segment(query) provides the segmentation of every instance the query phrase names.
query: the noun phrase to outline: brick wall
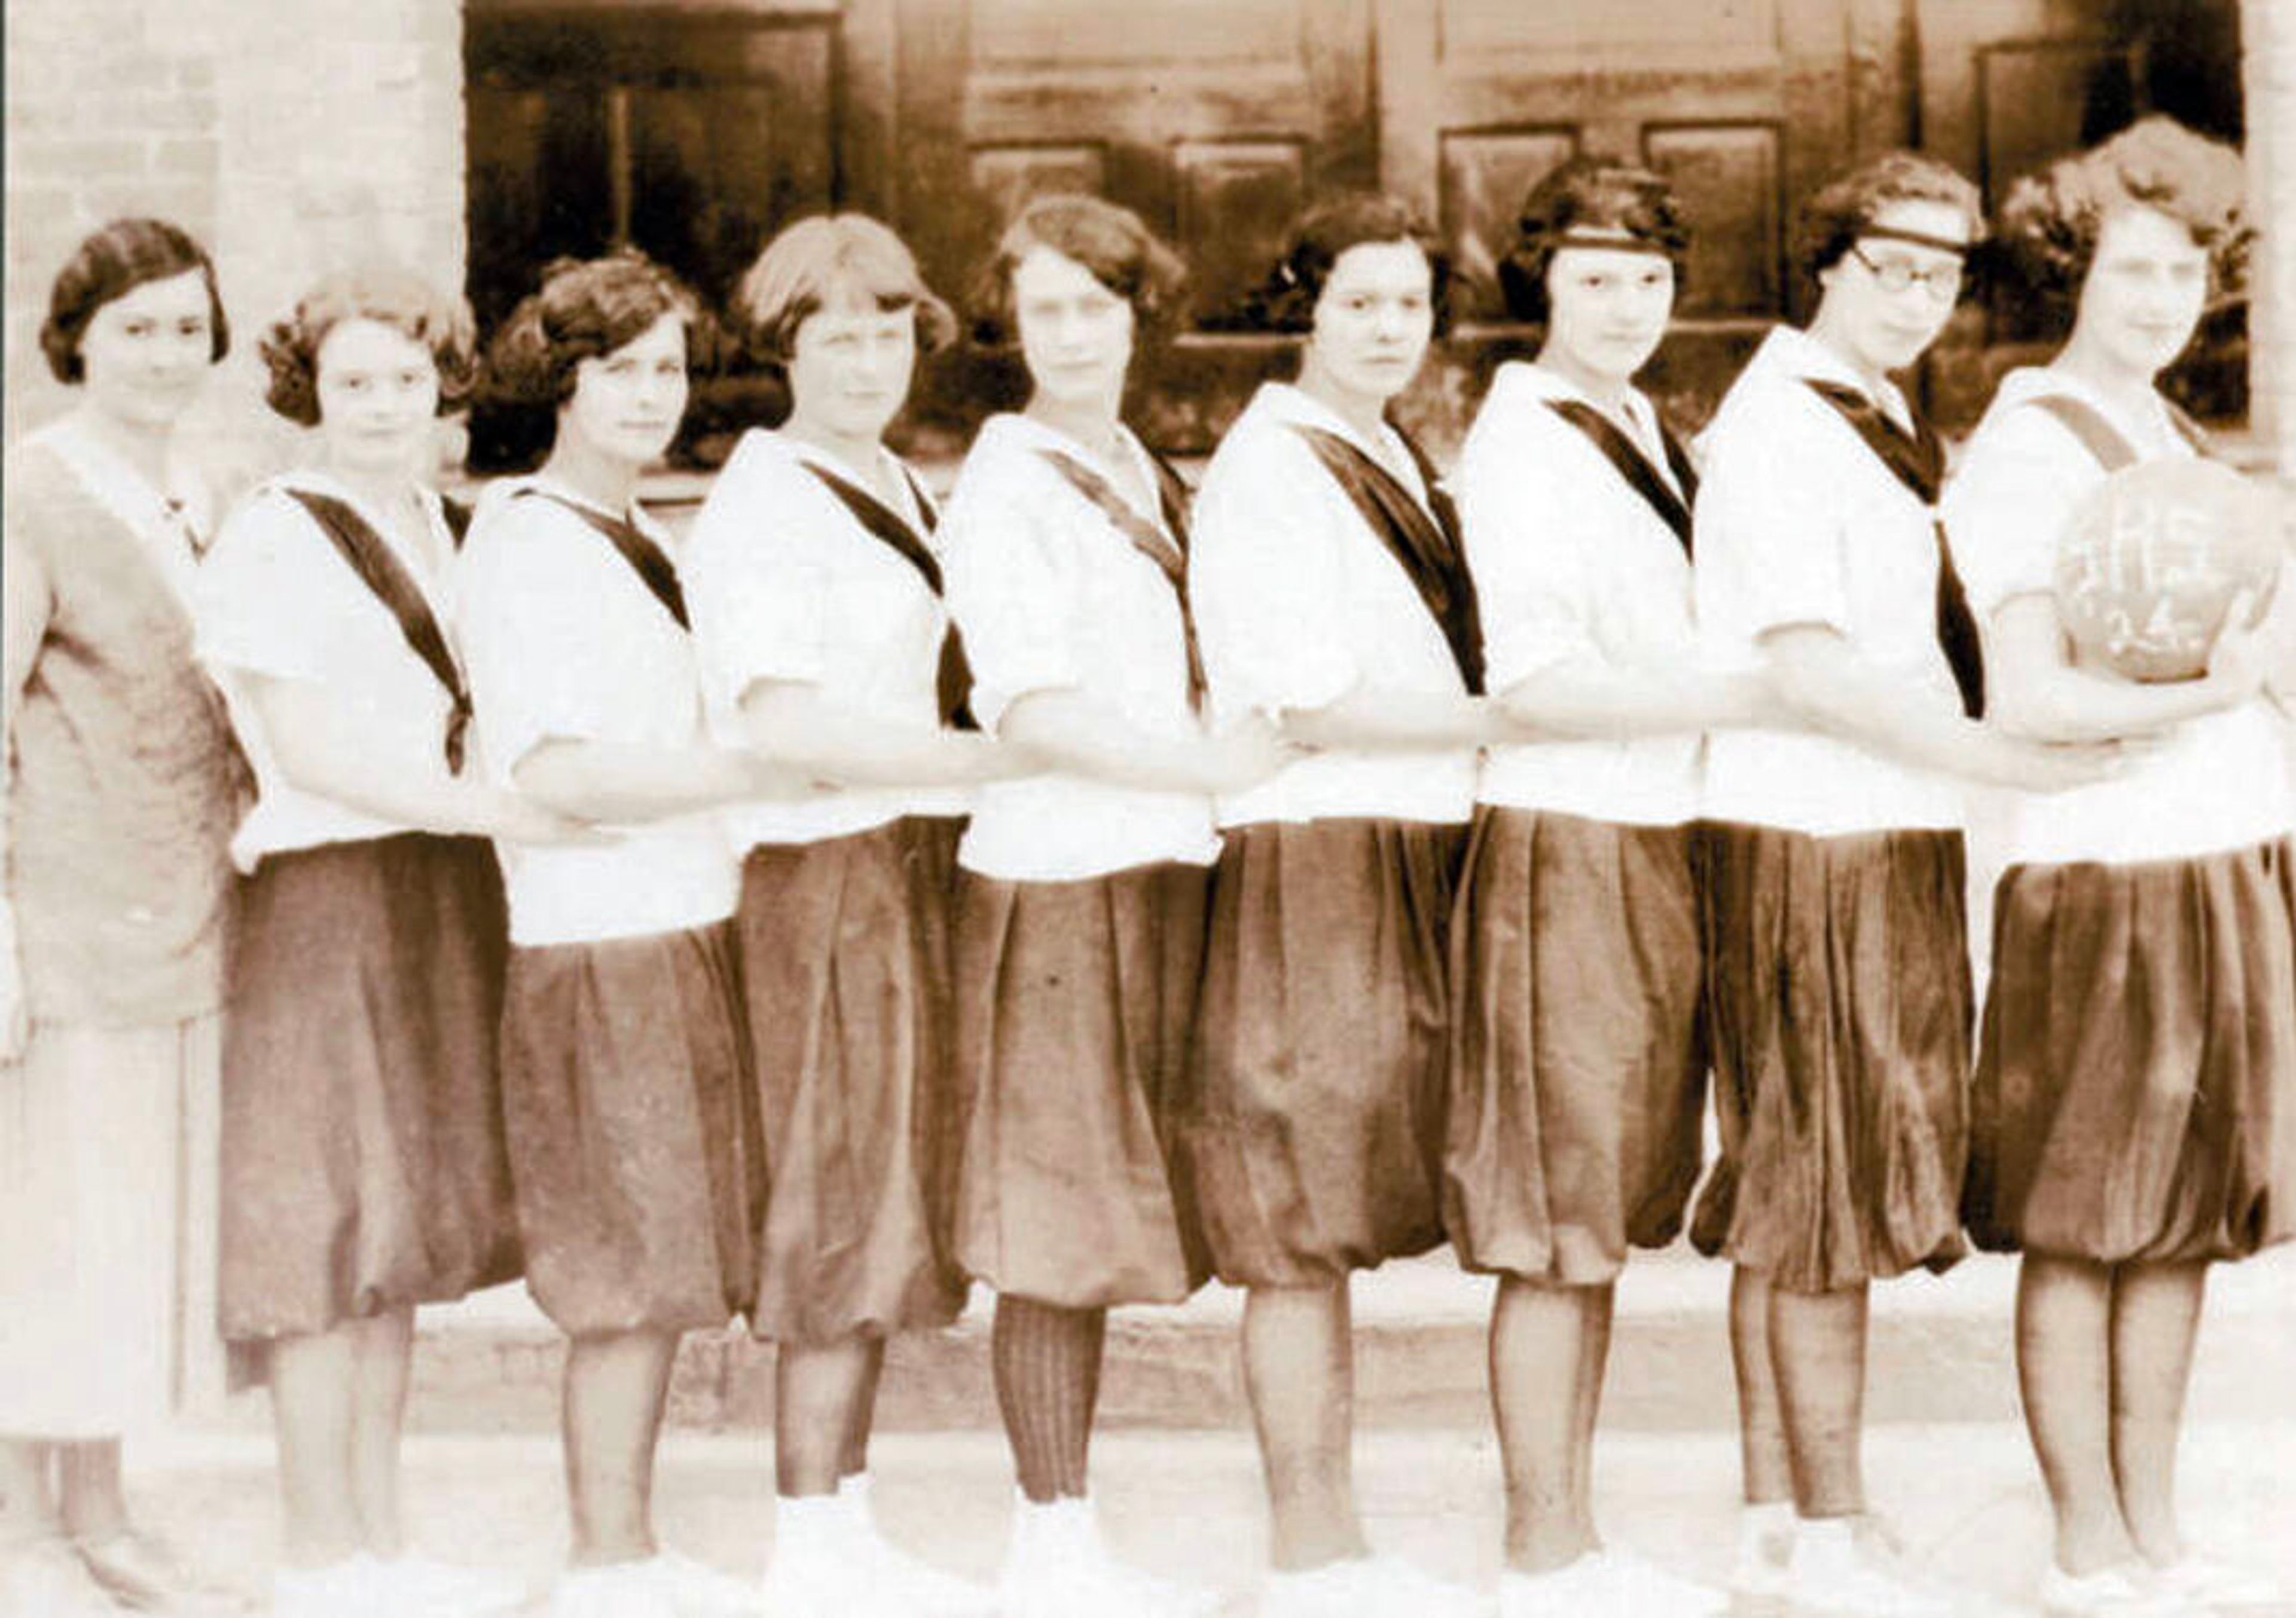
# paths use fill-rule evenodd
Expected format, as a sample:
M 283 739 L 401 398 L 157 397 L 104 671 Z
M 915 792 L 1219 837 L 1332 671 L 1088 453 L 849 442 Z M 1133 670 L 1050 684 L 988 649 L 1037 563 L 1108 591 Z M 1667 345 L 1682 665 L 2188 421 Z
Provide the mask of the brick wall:
M 45 376 L 35 337 L 54 271 L 86 230 L 124 212 L 150 212 L 178 220 L 216 253 L 229 314 L 242 341 L 217 376 L 201 415 L 203 437 L 234 461 L 276 459 L 289 441 L 261 411 L 253 337 L 321 269 L 379 246 L 460 285 L 464 256 L 461 0 L 8 0 L 6 10 L 6 428 L 12 435 L 61 409 L 70 396 Z

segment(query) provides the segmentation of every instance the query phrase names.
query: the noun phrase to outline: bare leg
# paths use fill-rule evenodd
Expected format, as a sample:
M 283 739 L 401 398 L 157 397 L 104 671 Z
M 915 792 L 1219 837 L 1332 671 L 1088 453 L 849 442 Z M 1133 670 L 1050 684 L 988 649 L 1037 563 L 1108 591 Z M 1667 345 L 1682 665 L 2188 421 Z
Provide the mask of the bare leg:
M 1589 1296 L 1601 1289 L 1554 1285 L 1503 1275 L 1495 1300 L 1489 1335 L 1489 1385 L 1505 1470 L 1506 1501 L 1505 1551 L 1509 1566 L 1524 1573 L 1539 1573 L 1566 1565 L 1595 1547 L 1587 1504 L 1579 1492 L 1585 1480 L 1578 1456 L 1580 1434 L 1592 1425 L 1581 1418 L 1588 1391 Z
M 1022 1492 L 1030 1502 L 1045 1505 L 1063 1498 L 1080 1499 L 1086 1493 L 1090 1433 L 1097 1400 L 1105 1334 L 1106 1310 L 1070 1309 L 1009 1294 L 998 1295 L 992 1333 L 992 1362 L 999 1404 Z
M 101 1541 L 127 1532 L 131 1527 L 123 1486 L 120 1440 L 111 1439 L 59 1445 L 56 1451 L 61 1515 L 65 1531 L 77 1539 Z
M 2177 1561 L 2185 1552 L 2173 1498 L 2177 1450 L 2207 1277 L 2205 1262 L 2124 1264 L 2116 1272 L 2112 1316 L 2112 1450 L 2122 1516 L 2136 1548 L 2146 1559 L 2159 1565 Z
M 1602 1543 L 1592 1514 L 1592 1454 L 1605 1382 L 1615 1300 L 1614 1284 L 1580 1288 L 1586 1316 L 1586 1330 L 1579 1359 L 1580 1384 L 1577 1392 L 1578 1428 L 1574 1440 L 1572 1494 L 1579 1532 L 1587 1546 L 1597 1549 Z
M 9 1437 L 0 1439 L 0 1548 L 58 1533 L 62 1526 L 50 1484 L 51 1446 L 41 1441 Z
M 268 1353 L 283 1505 L 283 1560 L 291 1566 L 314 1567 L 342 1561 L 358 1552 L 365 1540 L 353 1487 L 355 1338 L 346 1325 L 332 1331 L 282 1337 L 272 1343 Z
M 833 1495 L 867 1426 L 857 1416 L 871 1383 L 875 1344 L 857 1335 L 832 1344 L 781 1344 L 776 1363 L 775 1417 L 776 1482 L 779 1493 L 788 1498 Z
M 1350 1310 L 1347 1282 L 1343 1280 L 1324 1287 L 1252 1287 L 1248 1294 L 1242 1335 L 1245 1377 L 1257 1429 L 1272 1518 L 1272 1561 L 1279 1570 L 1298 1571 L 1366 1555 L 1368 1549 L 1357 1514 L 1351 1465 L 1353 1377 Z
M 877 1337 L 867 1340 L 865 1350 L 865 1361 L 862 1384 L 855 1400 L 844 1455 L 840 1464 L 840 1479 L 865 1475 L 868 1468 L 868 1451 L 889 1340 Z
M 651 1521 L 651 1496 L 655 1451 L 679 1335 L 670 1332 L 644 1330 L 577 1337 L 569 1346 L 562 1418 L 572 1531 L 572 1562 L 578 1566 L 645 1559 L 656 1551 Z
M 2018 1368 L 2026 1423 L 2055 1513 L 2055 1561 L 2067 1573 L 2084 1575 L 2126 1560 L 2134 1553 L 2117 1492 L 2112 1451 L 2111 1322 L 2113 1279 L 2110 1268 L 2084 1261 L 2029 1254 L 2021 1261 L 2016 1316 Z
M 400 1445 L 408 1387 L 413 1336 L 413 1309 L 409 1305 L 351 1323 L 353 1367 L 350 1464 L 351 1486 L 366 1548 L 386 1560 L 398 1557 L 405 1551 L 400 1497 Z
M 1834 1292 L 1802 1294 L 1770 1287 L 1769 1337 L 1799 1515 L 1806 1519 L 1852 1516 L 1865 1510 L 1860 1451 L 1868 1291 L 1863 1285 Z
M 1730 1333 L 1740 1415 L 1743 1499 L 1750 1505 L 1792 1502 L 1794 1495 L 1792 1474 L 1770 1343 L 1770 1286 L 1764 1274 L 1741 1266 L 1734 1269 L 1730 1299 Z

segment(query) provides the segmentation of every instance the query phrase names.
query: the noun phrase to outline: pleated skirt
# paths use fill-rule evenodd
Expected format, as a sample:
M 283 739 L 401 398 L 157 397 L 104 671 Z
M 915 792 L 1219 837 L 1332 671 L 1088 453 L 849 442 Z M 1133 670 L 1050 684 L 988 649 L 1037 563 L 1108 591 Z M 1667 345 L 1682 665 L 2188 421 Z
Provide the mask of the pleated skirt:
M 517 1277 L 521 1263 L 502 1121 L 497 1042 L 507 944 L 504 894 L 494 854 L 484 839 L 408 834 L 270 855 L 245 883 L 231 963 L 222 1052 L 218 1307 L 224 1335 L 238 1346 L 329 1329 L 344 1319 L 447 1299 Z M 242 1346 L 237 1369 L 260 1369 Z
M 1706 932 L 1719 1161 L 1699 1196 L 1692 1236 L 1702 1251 L 1726 1255 L 1790 1291 L 1813 1293 L 1848 1287 L 1924 1265 L 1942 1269 L 1962 1255 L 1959 1202 L 1966 1146 L 1972 989 L 1965 940 L 1964 854 L 1958 832 L 1893 831 L 1821 838 L 1772 828 L 1722 824 L 1703 828 L 1708 877 Z
M 1320 1286 L 1390 1259 L 1428 1252 L 1444 1240 L 1440 1207 L 1447 1038 L 1447 934 L 1464 828 L 1370 819 L 1258 824 L 1228 829 L 1217 871 L 1193 1089 L 1184 1135 L 1217 1275 L 1232 1285 Z
M 185 1318 L 179 1307 L 187 1236 L 196 1228 L 184 1202 L 193 1178 L 186 1160 L 185 1116 L 209 1104 L 220 1058 L 220 1019 L 214 1015 L 126 1030 L 37 1023 L 18 1060 L 0 1065 L 0 1437 L 89 1442 L 148 1431 L 169 1417 L 183 1349 L 192 1335 L 211 1330 L 210 1320 Z
M 1456 999 L 1444 1187 L 1445 1224 L 1464 1266 L 1567 1285 L 1595 1285 L 1616 1277 L 1631 1246 L 1661 1247 L 1677 1236 L 1700 1173 L 1707 1051 L 1699 887 L 1691 827 L 1629 825 L 1505 806 L 1479 809 L 1455 915 L 1450 976 Z
M 1174 1141 L 1202 957 L 1208 873 L 1194 866 L 1164 863 L 1078 881 L 1017 883 L 959 873 L 954 933 L 960 1154 L 955 1191 L 955 1254 L 965 1272 L 1001 1292 L 1073 1309 L 1185 1300 L 1208 1276 L 1193 1189 Z
M 2184 861 L 2013 866 L 1997 886 L 1992 970 L 1972 1102 L 1972 1155 L 1964 1215 L 1979 1245 L 2111 1262 L 2239 1259 L 2296 1233 L 2296 874 L 2284 840 Z
M 948 912 L 952 901 L 956 822 L 905 818 L 857 834 L 808 844 L 758 846 L 746 858 L 739 922 L 748 1027 L 755 1061 L 767 1188 L 750 1326 L 761 1337 L 816 1344 L 951 1322 L 964 1305 L 964 1280 L 947 1253 L 956 1105 L 949 1063 Z
M 734 925 L 730 921 L 699 929 L 572 944 L 516 948 L 512 950 L 503 1032 L 504 1107 L 529 1290 L 545 1314 L 571 1335 L 720 1327 L 750 1306 L 766 1186 Z

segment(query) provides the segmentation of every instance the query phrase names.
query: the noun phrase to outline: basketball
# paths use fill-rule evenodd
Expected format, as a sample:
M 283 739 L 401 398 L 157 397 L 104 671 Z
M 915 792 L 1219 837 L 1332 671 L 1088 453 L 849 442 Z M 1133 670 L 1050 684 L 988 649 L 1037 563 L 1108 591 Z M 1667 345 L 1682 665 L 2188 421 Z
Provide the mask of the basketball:
M 2054 583 L 2059 612 L 2080 666 L 2106 669 L 2132 680 L 2154 683 L 2202 676 L 2231 605 L 2245 591 L 2252 596 L 2255 620 L 2260 621 L 2278 578 L 2282 545 L 2276 504 L 2267 491 L 2222 464 L 2202 460 L 2170 460 L 2136 464 L 2112 475 L 2078 507 L 2061 542 Z

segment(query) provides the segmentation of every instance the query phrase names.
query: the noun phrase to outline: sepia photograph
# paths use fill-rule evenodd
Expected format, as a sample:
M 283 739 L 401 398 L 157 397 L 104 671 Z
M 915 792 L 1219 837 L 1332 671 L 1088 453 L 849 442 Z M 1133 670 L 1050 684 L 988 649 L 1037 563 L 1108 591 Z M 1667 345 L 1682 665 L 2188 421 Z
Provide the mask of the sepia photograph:
M 0 564 L 0 1618 L 2296 1618 L 2296 0 L 4 0 Z

